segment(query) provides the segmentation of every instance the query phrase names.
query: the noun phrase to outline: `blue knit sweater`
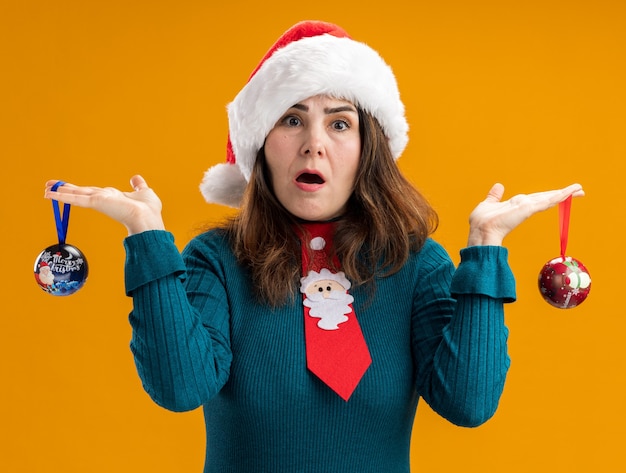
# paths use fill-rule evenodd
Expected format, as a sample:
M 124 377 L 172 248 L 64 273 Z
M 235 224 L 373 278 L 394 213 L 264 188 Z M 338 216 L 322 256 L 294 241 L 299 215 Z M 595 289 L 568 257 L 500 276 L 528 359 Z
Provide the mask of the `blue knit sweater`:
M 353 289 L 354 307 L 374 361 L 347 403 L 306 369 L 302 303 L 297 297 L 294 303 L 273 310 L 254 301 L 249 274 L 237 264 L 222 231 L 211 231 L 194 238 L 180 255 L 169 232 L 149 231 L 126 238 L 126 289 L 133 299 L 131 348 L 145 389 L 157 404 L 174 411 L 185 411 L 203 406 L 206 424 L 206 452 L 205 473 L 222 472 L 296 473 L 301 472 L 408 473 L 411 429 L 420 396 L 440 415 L 460 426 L 477 426 L 491 417 L 497 408 L 509 363 L 502 304 L 515 299 L 515 282 L 506 260 L 508 251 L 501 247 L 472 247 L 461 250 L 461 263 L 456 270 L 445 250 L 430 239 L 420 252 L 413 254 L 400 272 L 377 280 L 375 297 L 360 288 Z

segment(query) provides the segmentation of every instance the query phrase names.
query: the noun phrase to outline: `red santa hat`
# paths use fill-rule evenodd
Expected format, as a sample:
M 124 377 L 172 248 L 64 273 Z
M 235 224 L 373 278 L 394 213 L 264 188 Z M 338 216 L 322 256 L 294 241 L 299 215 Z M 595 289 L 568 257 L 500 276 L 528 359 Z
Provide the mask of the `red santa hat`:
M 305 21 L 296 24 L 283 34 L 267 53 L 252 73 L 245 86 L 228 106 L 229 132 L 226 162 L 212 167 L 205 173 L 200 189 L 207 202 L 238 207 L 245 188 L 250 178 L 256 156 L 270 131 L 287 109 L 300 101 L 316 95 L 327 95 L 349 101 L 372 115 L 377 119 L 389 141 L 390 148 L 394 158 L 398 158 L 408 142 L 408 127 L 394 74 L 378 53 L 364 43 L 355 41 L 341 28 L 333 24 L 317 21 Z

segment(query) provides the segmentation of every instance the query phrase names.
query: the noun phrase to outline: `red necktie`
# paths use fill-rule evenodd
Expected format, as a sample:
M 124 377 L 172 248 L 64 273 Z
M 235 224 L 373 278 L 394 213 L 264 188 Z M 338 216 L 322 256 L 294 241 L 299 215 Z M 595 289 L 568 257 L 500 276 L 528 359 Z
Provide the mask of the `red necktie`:
M 335 272 L 327 266 L 335 227 L 333 223 L 308 223 L 304 225 L 306 233 L 302 238 L 302 260 L 304 277 L 301 278 L 301 291 L 303 295 L 307 365 L 308 369 L 323 381 L 341 397 L 347 401 L 371 363 L 371 357 L 352 306 L 353 297 L 347 292 L 351 285 L 342 271 Z M 338 258 L 333 254 L 332 259 L 334 267 L 339 267 Z

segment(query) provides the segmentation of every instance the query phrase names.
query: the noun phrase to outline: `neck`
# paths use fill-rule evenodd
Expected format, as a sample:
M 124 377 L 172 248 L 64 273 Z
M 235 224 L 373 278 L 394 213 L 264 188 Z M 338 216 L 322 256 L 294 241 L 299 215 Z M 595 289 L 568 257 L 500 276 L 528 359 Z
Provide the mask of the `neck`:
M 343 219 L 343 216 L 339 216 L 331 219 L 325 220 L 310 220 L 302 219 L 298 217 L 294 217 L 295 221 L 299 224 L 303 225 L 310 224 L 330 224 L 335 223 Z

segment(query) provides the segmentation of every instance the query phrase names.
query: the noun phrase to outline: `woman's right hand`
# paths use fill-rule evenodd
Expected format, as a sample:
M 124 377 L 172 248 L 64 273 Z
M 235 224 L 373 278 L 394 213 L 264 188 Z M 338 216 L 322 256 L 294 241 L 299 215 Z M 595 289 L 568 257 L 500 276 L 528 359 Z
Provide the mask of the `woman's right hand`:
M 53 200 L 81 207 L 92 208 L 120 222 L 127 228 L 129 235 L 149 230 L 161 230 L 165 229 L 161 214 L 162 205 L 160 199 L 141 176 L 135 174 L 130 181 L 134 192 L 123 192 L 115 188 L 83 187 L 67 183 L 58 187 L 56 191 L 52 191 L 52 187 L 59 181 L 53 180 L 47 182 L 44 197 Z

